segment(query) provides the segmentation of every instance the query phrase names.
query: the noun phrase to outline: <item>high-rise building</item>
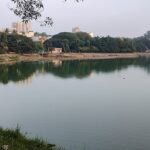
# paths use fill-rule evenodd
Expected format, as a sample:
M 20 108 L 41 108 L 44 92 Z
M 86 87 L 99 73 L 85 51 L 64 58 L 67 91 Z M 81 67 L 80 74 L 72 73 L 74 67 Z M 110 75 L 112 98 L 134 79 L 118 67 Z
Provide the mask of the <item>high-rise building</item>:
M 23 33 L 22 32 L 26 33 L 32 31 L 32 26 L 31 22 L 26 23 L 22 22 L 16 22 L 12 23 L 12 29 L 19 33 Z
M 79 27 L 76 27 L 72 29 L 73 34 L 74 33 L 81 32 Z

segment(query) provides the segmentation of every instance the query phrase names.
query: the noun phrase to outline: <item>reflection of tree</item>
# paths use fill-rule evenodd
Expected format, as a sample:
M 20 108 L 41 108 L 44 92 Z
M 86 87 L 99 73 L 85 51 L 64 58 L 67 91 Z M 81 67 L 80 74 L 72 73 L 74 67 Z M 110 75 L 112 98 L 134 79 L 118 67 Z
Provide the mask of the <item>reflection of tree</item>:
M 143 68 L 149 72 L 150 72 L 150 58 L 149 58 L 139 57 L 141 58 L 129 59 L 122 59 L 104 60 L 85 60 L 67 61 L 63 61 L 62 66 L 55 68 L 52 64 L 48 63 L 44 65 L 46 72 L 49 72 L 57 76 L 65 78 L 73 77 L 82 78 L 89 76 L 93 71 L 97 73 L 102 72 L 106 73 L 110 73 L 115 71 L 119 71 L 128 67 L 132 65 Z
M 36 66 L 38 65 L 35 63 L 18 63 L 14 65 L 0 65 L 0 82 L 4 83 L 5 84 L 9 82 L 9 81 L 13 81 L 15 82 L 27 79 L 28 78 L 32 75 L 33 75 L 36 70 L 39 69 L 40 69 L 40 65 Z
M 75 77 L 79 78 L 83 78 L 87 77 L 93 72 L 100 73 L 98 72 L 110 73 L 115 71 L 119 71 L 133 65 L 134 66 L 139 67 L 145 69 L 149 74 L 150 72 L 150 58 L 140 57 L 139 58 L 129 59 L 124 59 L 104 60 L 83 60 L 67 61 L 63 61 L 61 64 L 56 66 L 53 62 L 41 62 L 19 63 L 12 65 L 0 65 L 0 82 L 4 84 L 6 84 L 10 81 L 12 81 L 16 82 L 25 80 L 34 75 L 36 72 L 41 73 L 45 72 L 46 73 L 50 73 L 63 78 Z

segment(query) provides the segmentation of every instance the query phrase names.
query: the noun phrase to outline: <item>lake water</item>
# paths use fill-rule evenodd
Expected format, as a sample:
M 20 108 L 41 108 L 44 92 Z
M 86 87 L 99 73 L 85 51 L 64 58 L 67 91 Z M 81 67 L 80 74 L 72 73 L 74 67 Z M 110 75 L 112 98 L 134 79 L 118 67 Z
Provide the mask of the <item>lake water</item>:
M 0 65 L 0 126 L 6 128 L 15 128 L 18 124 L 21 128 L 22 132 L 28 132 L 28 136 L 34 137 L 37 136 L 46 139 L 51 143 L 64 147 L 69 150 L 146 150 L 150 149 L 150 58 L 139 57 L 141 58 L 130 59 L 102 60 L 59 61 L 55 60 L 52 62 L 43 62 L 21 63 L 13 65 Z

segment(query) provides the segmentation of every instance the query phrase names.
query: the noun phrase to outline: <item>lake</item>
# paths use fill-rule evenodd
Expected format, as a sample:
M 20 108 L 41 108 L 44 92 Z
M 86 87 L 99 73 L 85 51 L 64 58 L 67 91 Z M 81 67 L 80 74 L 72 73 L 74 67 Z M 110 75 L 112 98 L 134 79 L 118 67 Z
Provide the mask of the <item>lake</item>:
M 28 137 L 33 137 L 37 136 L 45 139 L 49 142 L 64 147 L 68 150 L 146 150 L 150 149 L 150 77 L 150 58 L 142 57 L 131 59 L 97 60 L 86 60 L 66 61 L 54 60 L 51 62 L 24 62 L 11 65 L 0 65 L 0 126 L 4 128 L 14 128 L 18 125 L 20 126 L 22 132 L 28 132 Z

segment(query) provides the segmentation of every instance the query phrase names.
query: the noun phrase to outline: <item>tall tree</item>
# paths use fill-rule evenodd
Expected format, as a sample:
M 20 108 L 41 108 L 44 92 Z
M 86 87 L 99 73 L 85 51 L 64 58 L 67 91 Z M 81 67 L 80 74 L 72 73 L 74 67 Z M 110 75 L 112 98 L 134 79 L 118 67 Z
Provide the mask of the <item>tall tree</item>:
M 37 20 L 40 16 L 41 18 L 41 13 L 44 9 L 43 0 L 10 0 L 15 4 L 14 7 L 10 8 L 11 11 L 13 11 L 13 13 L 21 18 L 23 22 L 27 22 L 33 20 Z M 46 17 L 44 21 L 41 24 L 41 26 L 47 26 L 45 25 L 52 26 L 53 22 L 53 21 L 51 17 Z M 74 0 L 77 2 L 84 1 L 82 0 Z M 66 1 L 68 0 L 64 0 Z

